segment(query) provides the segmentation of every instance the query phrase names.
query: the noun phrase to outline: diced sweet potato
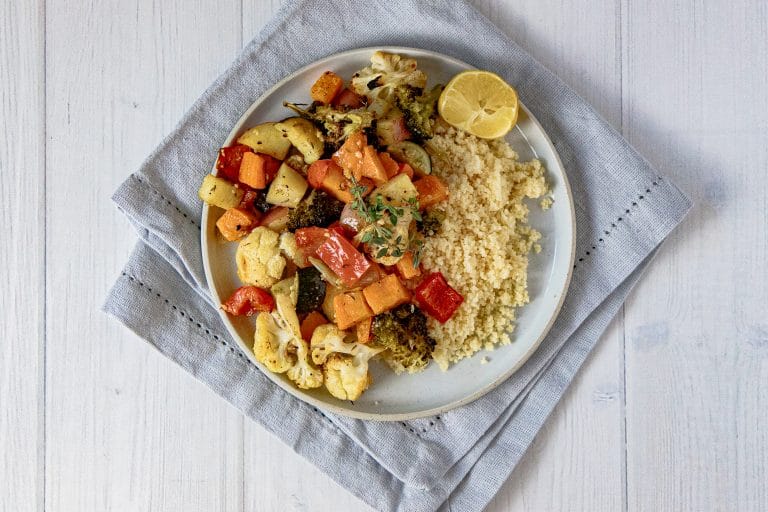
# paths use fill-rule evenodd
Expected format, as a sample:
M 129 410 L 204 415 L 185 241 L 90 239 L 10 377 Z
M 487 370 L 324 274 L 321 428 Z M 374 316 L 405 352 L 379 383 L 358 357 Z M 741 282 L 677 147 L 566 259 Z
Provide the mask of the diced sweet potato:
M 323 73 L 311 87 L 310 94 L 313 100 L 325 104 L 330 104 L 344 86 L 344 80 L 336 74 L 330 71 L 327 71 Z
M 322 159 L 314 162 L 307 168 L 307 180 L 310 186 L 316 189 L 321 188 L 324 181 L 328 174 L 330 167 L 337 167 L 336 163 L 329 159 Z
M 320 326 L 328 323 L 328 320 L 320 313 L 316 311 L 312 311 L 305 317 L 300 326 L 301 335 L 303 339 L 309 342 L 316 328 Z
M 340 294 L 334 297 L 334 312 L 337 324 L 340 330 L 345 330 L 360 322 L 372 317 L 373 313 L 368 305 L 362 291 L 352 291 Z
M 239 174 L 239 181 L 255 189 L 265 189 L 271 177 L 274 177 L 280 165 L 280 161 L 268 155 L 260 154 L 251 152 L 243 153 Z
M 363 159 L 360 168 L 361 175 L 372 179 L 377 186 L 385 183 L 388 179 L 387 172 L 375 148 L 371 146 L 365 146 L 363 149 Z
M 379 314 L 405 303 L 410 300 L 410 293 L 402 284 L 396 275 L 392 274 L 385 277 L 379 281 L 368 286 L 363 289 L 363 294 L 367 302 L 374 314 Z
M 399 173 L 400 169 L 400 164 L 391 157 L 389 153 L 383 152 L 378 155 L 385 170 L 386 171 L 387 179 L 390 179 Z
M 364 344 L 368 343 L 372 337 L 372 323 L 373 319 L 372 317 L 362 321 L 356 325 L 356 333 L 358 342 Z
M 350 173 L 355 179 L 360 180 L 362 174 L 363 150 L 367 145 L 367 137 L 361 132 L 355 132 L 349 136 L 342 146 L 333 154 L 332 159 L 338 165 L 346 172 Z
M 225 239 L 229 241 L 235 241 L 241 239 L 259 224 L 259 218 L 256 214 L 240 208 L 230 208 L 217 220 L 216 225 L 219 230 Z
M 400 275 L 405 279 L 411 279 L 420 275 L 421 271 L 419 267 L 414 267 L 413 262 L 413 253 L 409 251 L 396 263 L 396 267 Z
M 448 197 L 448 190 L 444 183 L 438 178 L 432 175 L 428 175 L 414 182 L 418 195 L 419 204 L 422 209 L 427 208 L 447 199 Z
M 351 181 L 345 177 L 341 169 L 338 165 L 327 166 L 321 187 L 323 190 L 337 199 L 345 203 L 351 203 L 354 199 L 350 191 L 351 187 L 353 186 Z M 368 178 L 363 177 L 358 180 L 358 184 L 367 188 L 363 195 L 364 196 L 368 195 L 373 190 L 374 186 L 373 181 Z

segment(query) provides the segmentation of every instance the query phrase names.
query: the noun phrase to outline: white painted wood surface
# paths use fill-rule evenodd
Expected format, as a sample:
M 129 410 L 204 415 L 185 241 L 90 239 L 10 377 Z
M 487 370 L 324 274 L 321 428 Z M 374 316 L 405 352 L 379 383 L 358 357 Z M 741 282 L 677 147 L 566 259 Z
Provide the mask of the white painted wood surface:
M 110 192 L 139 164 L 188 107 L 280 6 L 277 0 L 74 2 L 4 0 L 0 5 L 0 213 L 7 236 L 0 249 L 0 511 L 183 510 L 331 511 L 367 509 L 359 501 L 97 310 L 134 242 L 131 228 L 109 201 Z M 480 9 L 579 92 L 697 202 L 696 210 L 673 236 L 603 339 L 515 474 L 488 510 L 768 510 L 768 283 L 768 94 L 768 8 L 764 2 L 631 1 L 582 2 L 477 0 Z

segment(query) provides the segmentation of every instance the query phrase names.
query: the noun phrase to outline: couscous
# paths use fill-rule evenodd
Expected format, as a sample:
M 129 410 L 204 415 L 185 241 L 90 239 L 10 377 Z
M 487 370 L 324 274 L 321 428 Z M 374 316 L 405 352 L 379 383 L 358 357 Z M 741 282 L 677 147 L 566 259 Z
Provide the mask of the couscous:
M 440 268 L 448 281 L 466 298 L 449 323 L 443 324 L 428 319 L 429 334 L 437 341 L 432 358 L 443 368 L 484 348 L 491 349 L 496 344 L 509 342 L 508 333 L 513 326 L 515 308 L 528 303 L 527 279 L 528 255 L 542 235 L 527 224 L 528 208 L 523 199 L 543 197 L 549 191 L 540 161 L 520 162 L 515 152 L 502 139 L 487 141 L 451 127 L 438 127 L 436 134 L 427 145 L 433 164 L 433 173 L 445 181 L 451 193 L 448 200 L 436 206 L 436 210 L 444 212 L 444 219 L 434 235 L 426 238 L 423 261 L 428 268 Z

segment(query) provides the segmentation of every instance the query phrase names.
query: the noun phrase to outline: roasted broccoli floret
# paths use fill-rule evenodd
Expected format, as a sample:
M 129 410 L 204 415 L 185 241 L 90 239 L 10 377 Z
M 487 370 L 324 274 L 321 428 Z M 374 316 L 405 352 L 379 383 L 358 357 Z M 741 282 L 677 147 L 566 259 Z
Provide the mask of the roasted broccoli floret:
M 423 93 L 421 89 L 408 85 L 401 85 L 395 89 L 395 101 L 399 109 L 403 112 L 408 129 L 417 139 L 424 140 L 431 138 L 434 134 L 434 127 L 437 116 L 437 101 L 443 89 L 443 85 L 438 85 L 432 88 L 429 92 Z
M 314 226 L 321 227 L 325 227 L 338 220 L 344 207 L 344 204 L 331 196 L 320 190 L 313 190 L 307 198 L 300 203 L 297 208 L 291 210 L 289 214 L 289 219 L 287 224 L 287 228 L 291 233 L 300 228 Z
M 297 103 L 284 102 L 284 106 L 294 111 L 300 116 L 313 122 L 322 129 L 326 146 L 334 149 L 339 147 L 349 135 L 357 131 L 365 131 L 371 128 L 374 122 L 374 114 L 365 108 L 351 109 L 339 108 L 328 105 L 312 104 L 306 109 L 301 108 Z
M 403 372 L 414 373 L 421 371 L 428 365 L 436 341 L 428 335 L 426 317 L 417 307 L 411 304 L 404 304 L 390 311 L 376 316 L 373 321 L 372 327 L 373 341 L 378 344 L 389 349 L 381 355 L 392 369 L 398 374 Z

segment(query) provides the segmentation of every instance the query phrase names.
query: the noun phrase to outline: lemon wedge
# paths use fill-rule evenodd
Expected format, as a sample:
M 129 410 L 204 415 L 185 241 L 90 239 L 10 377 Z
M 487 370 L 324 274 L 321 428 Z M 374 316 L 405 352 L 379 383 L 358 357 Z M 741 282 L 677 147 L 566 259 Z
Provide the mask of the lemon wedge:
M 504 136 L 515 126 L 518 114 L 518 97 L 516 91 L 499 76 L 489 71 L 473 70 L 459 73 L 448 82 L 438 101 L 438 111 L 445 121 L 453 126 L 485 139 L 492 139 Z

